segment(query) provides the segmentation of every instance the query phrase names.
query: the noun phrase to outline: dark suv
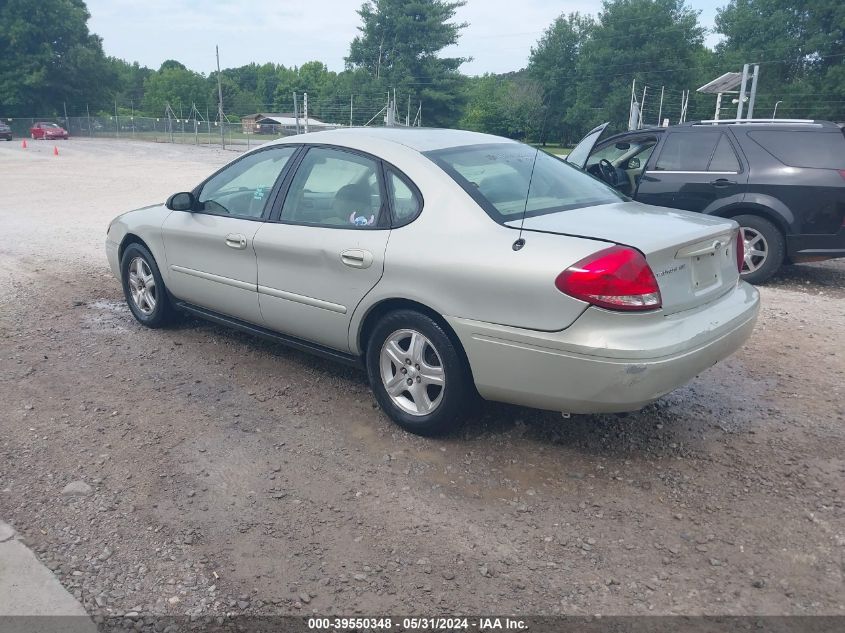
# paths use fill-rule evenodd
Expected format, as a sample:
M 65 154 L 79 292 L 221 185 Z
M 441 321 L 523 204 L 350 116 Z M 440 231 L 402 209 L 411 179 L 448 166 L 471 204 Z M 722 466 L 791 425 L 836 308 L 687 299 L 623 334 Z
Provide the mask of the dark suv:
M 691 122 L 668 128 L 647 128 L 601 138 L 607 124 L 594 128 L 565 159 L 598 177 L 639 202 L 733 218 L 742 226 L 745 245 L 744 280 L 758 284 L 770 278 L 784 262 L 806 262 L 845 256 L 845 134 L 837 124 L 820 121 L 753 121 Z
M 0 121 L 0 138 L 5 138 L 6 141 L 12 141 L 12 132 L 10 127 L 4 122 Z

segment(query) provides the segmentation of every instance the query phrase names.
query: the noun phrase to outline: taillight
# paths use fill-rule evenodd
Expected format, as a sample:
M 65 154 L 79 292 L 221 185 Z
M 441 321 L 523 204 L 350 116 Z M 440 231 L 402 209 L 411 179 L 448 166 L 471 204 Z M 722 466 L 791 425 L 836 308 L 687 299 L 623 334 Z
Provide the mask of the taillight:
M 841 175 L 844 180 L 845 178 L 845 170 L 839 170 L 839 174 Z
M 741 274 L 744 266 L 744 239 L 743 230 L 740 226 L 735 236 L 735 253 L 738 272 Z
M 566 294 L 594 305 L 615 310 L 638 311 L 660 308 L 662 304 L 661 294 L 655 277 L 643 255 L 634 249 L 617 245 L 600 251 L 581 260 L 558 275 L 555 281 L 556 288 Z

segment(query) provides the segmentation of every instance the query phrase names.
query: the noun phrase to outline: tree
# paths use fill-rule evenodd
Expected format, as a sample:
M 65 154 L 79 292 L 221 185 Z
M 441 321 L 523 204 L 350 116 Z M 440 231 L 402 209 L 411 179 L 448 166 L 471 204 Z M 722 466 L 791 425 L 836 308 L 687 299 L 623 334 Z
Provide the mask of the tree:
M 205 78 L 198 73 L 188 70 L 180 64 L 174 65 L 165 62 L 159 71 L 151 74 L 144 83 L 144 94 L 143 103 L 145 111 L 149 114 L 159 116 L 164 114 L 168 102 L 178 115 L 180 106 L 183 113 L 186 117 L 192 104 L 205 105 L 216 104 L 216 98 L 211 99 L 212 92 Z
M 361 18 L 360 35 L 353 40 L 346 62 L 349 69 L 364 69 L 385 89 L 393 88 L 400 92 L 411 94 L 414 104 L 422 100 L 427 124 L 448 125 L 458 120 L 463 103 L 462 78 L 457 69 L 468 59 L 457 57 L 440 57 L 439 53 L 446 47 L 457 43 L 460 32 L 467 24 L 451 22 L 458 8 L 465 4 L 465 0 L 372 0 L 364 3 L 358 11 Z
M 686 6 L 683 0 L 603 0 L 602 9 L 588 39 L 584 43 L 578 56 L 577 73 L 570 79 L 577 82 L 576 105 L 567 113 L 566 122 L 583 133 L 601 121 L 611 121 L 616 128 L 625 128 L 628 120 L 632 81 L 636 79 L 640 94 L 644 86 L 649 86 L 645 115 L 650 123 L 657 124 L 658 104 L 655 95 L 665 86 L 667 98 L 663 114 L 671 118 L 680 113 L 680 91 L 691 88 L 698 75 L 698 63 L 703 46 L 704 30 L 698 23 L 698 13 Z
M 725 38 L 717 47 L 716 54 L 722 66 L 728 70 L 739 70 L 744 63 L 761 63 L 761 68 L 755 112 L 762 114 L 771 112 L 776 101 L 782 100 L 777 113 L 790 117 L 829 118 L 839 120 L 845 118 L 845 13 L 845 5 L 839 0 L 806 0 L 799 2 L 780 0 L 732 0 L 717 14 L 716 29 Z
M 468 80 L 468 100 L 460 124 L 462 128 L 524 140 L 535 140 L 540 138 L 540 128 L 543 118 L 543 91 L 539 84 L 526 76 L 524 71 L 502 75 L 488 74 Z
M 89 101 L 95 108 L 106 102 L 117 83 L 117 75 L 104 56 L 100 38 L 89 33 L 87 23 L 90 16 L 83 0 L 41 0 L 34 2 L 23 0 L 4 0 L 0 5 L 0 81 L 0 105 L 7 116 L 46 115 L 62 111 L 64 102 L 79 108 Z
M 538 82 L 542 89 L 544 108 L 539 140 L 545 144 L 547 138 L 558 140 L 575 138 L 583 130 L 572 130 L 571 125 L 567 120 L 567 114 L 576 102 L 577 77 L 576 72 L 580 52 L 590 35 L 594 22 L 592 18 L 575 13 L 559 16 L 545 32 L 536 47 L 532 47 L 528 67 L 529 75 Z

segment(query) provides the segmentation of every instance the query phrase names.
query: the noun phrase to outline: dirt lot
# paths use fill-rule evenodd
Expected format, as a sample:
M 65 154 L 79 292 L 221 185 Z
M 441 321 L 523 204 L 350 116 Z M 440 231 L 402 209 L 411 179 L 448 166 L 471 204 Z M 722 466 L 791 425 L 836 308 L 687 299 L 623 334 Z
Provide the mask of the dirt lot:
M 376 409 L 363 374 L 195 320 L 164 331 L 145 330 L 132 319 L 104 259 L 103 244 L 107 223 L 115 214 L 190 187 L 235 154 L 204 148 L 123 142 L 70 140 L 53 156 L 51 143 L 0 143 L 0 501 L 0 518 L 11 523 L 92 614 L 338 613 L 693 614 L 845 614 L 845 265 L 840 262 L 791 267 L 762 291 L 764 304 L 756 332 L 745 349 L 642 412 L 621 416 L 576 416 L 566 421 L 556 414 L 488 403 L 454 436 L 432 441 L 403 433 Z M 62 495 L 64 485 L 82 479 L 93 488 L 87 496 Z

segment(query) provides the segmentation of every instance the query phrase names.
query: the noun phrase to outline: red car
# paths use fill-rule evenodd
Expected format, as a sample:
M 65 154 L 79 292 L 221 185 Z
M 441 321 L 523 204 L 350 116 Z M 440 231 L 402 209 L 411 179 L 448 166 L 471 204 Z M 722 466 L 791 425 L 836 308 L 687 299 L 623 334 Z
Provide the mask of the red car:
M 69 137 L 68 132 L 57 124 L 52 122 L 39 122 L 30 128 L 31 139 L 43 139 L 47 140 L 56 139 L 62 139 L 67 140 Z

